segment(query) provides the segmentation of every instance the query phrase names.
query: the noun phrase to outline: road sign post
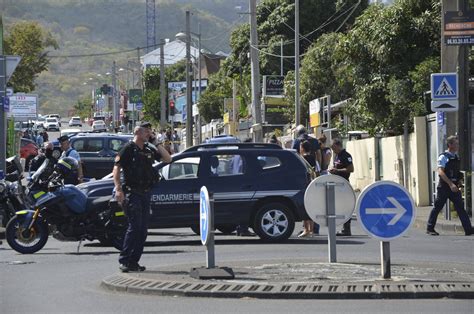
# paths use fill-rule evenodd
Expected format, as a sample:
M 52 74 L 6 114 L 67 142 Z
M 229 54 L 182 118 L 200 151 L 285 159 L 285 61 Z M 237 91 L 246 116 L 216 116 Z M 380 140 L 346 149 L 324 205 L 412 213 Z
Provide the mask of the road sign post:
M 408 231 L 415 219 L 416 215 L 416 208 L 413 200 L 409 192 L 402 186 L 391 181 L 378 181 L 366 187 L 360 195 L 357 201 L 356 210 L 359 222 L 366 233 L 377 239 L 381 240 L 381 271 L 383 279 L 389 279 L 391 275 L 390 250 L 390 245 L 389 241 L 398 238 Z
M 215 254 L 214 231 L 214 211 L 212 194 L 210 194 L 205 186 L 202 186 L 200 192 L 200 207 L 199 211 L 200 235 L 201 242 L 206 248 L 206 267 L 192 268 L 190 272 L 190 276 L 197 279 L 234 279 L 234 274 L 232 269 L 227 267 L 215 267 Z
M 354 208 L 356 199 L 355 194 L 349 182 L 340 176 L 330 175 L 325 175 L 317 178 L 310 183 L 307 188 L 305 193 L 304 200 L 305 208 L 309 217 L 315 221 L 320 222 L 321 226 L 328 226 L 328 258 L 330 263 L 337 262 L 336 243 L 336 226 L 344 223 L 351 218 Z M 337 192 L 337 199 L 335 196 Z

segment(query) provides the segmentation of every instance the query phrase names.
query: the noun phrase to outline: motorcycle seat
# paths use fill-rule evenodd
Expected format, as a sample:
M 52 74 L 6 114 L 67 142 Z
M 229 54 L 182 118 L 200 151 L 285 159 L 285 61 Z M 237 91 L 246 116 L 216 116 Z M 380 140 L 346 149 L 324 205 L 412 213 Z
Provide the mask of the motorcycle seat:
M 94 211 L 101 210 L 107 208 L 109 202 L 112 198 L 111 194 L 107 196 L 105 196 L 94 198 L 88 199 L 87 202 L 87 210 L 90 211 Z

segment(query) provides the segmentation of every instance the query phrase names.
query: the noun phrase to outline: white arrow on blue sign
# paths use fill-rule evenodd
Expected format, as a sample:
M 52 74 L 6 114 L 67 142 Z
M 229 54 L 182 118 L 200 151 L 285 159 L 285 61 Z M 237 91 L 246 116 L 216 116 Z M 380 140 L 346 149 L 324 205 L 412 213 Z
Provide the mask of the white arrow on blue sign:
M 370 235 L 383 241 L 388 241 L 400 237 L 410 228 L 416 217 L 416 208 L 413 200 L 410 194 L 403 186 L 391 181 L 380 181 L 372 184 L 365 188 L 357 200 L 356 209 L 359 221 L 363 229 Z
M 203 245 L 206 245 L 208 241 L 210 228 L 210 207 L 209 194 L 207 189 L 204 185 L 200 191 L 200 232 L 201 241 Z

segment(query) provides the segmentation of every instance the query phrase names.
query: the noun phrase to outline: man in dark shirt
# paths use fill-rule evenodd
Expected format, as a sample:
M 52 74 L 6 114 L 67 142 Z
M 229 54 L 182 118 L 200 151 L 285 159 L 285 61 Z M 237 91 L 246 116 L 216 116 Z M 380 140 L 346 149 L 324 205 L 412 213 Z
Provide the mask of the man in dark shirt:
M 334 175 L 339 175 L 349 181 L 350 173 L 354 172 L 354 167 L 352 161 L 352 157 L 343 147 L 342 141 L 339 139 L 334 139 L 331 147 L 334 153 L 333 163 L 333 167 L 328 172 Z M 336 234 L 339 236 L 351 236 L 351 218 L 343 225 L 343 229 Z
M 122 250 L 119 259 L 120 264 L 119 268 L 122 272 L 137 271 L 144 271 L 146 267 L 139 265 L 147 234 L 147 226 L 150 204 L 150 196 L 149 192 L 153 185 L 158 179 L 158 175 L 152 167 L 154 160 L 162 160 L 167 163 L 171 162 L 171 157 L 161 144 L 156 149 L 147 143 L 150 136 L 151 128 L 151 124 L 144 122 L 141 125 L 136 127 L 134 131 L 134 139 L 125 145 L 118 154 L 115 159 L 115 165 L 113 170 L 113 174 L 115 189 L 115 196 L 117 201 L 124 209 L 128 222 L 128 227 L 126 232 Z M 120 176 L 121 169 L 123 169 L 124 179 L 123 185 Z M 124 205 L 125 194 L 127 194 L 128 202 Z
M 317 139 L 310 136 L 308 134 L 305 127 L 303 125 L 299 125 L 296 129 L 296 139 L 294 140 L 292 148 L 296 150 L 299 155 L 300 151 L 300 146 L 301 142 L 306 141 L 310 142 L 311 148 L 311 153 L 320 166 L 321 164 L 321 152 L 319 143 Z

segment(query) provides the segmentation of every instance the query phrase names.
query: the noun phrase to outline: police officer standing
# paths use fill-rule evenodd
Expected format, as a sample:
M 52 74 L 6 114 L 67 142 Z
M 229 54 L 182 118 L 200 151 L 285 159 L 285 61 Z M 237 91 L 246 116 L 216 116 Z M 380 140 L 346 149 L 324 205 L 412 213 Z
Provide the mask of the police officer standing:
M 154 160 L 162 160 L 167 163 L 171 162 L 171 157 L 161 144 L 155 149 L 147 142 L 150 137 L 151 131 L 151 123 L 144 122 L 134 129 L 134 138 L 123 147 L 115 158 L 115 165 L 113 169 L 113 175 L 117 202 L 123 206 L 128 222 L 128 227 L 126 232 L 122 250 L 119 259 L 120 264 L 119 268 L 122 272 L 137 271 L 144 271 L 146 267 L 139 265 L 147 234 L 147 226 L 150 204 L 150 191 L 154 183 L 158 182 L 159 176 L 152 166 Z M 124 180 L 123 185 L 120 178 L 120 172 L 123 168 Z M 128 197 L 128 203 L 124 205 L 125 195 Z
M 352 160 L 352 156 L 344 149 L 342 141 L 339 139 L 333 139 L 331 147 L 334 153 L 333 164 L 333 168 L 329 169 L 329 173 L 340 176 L 349 181 L 350 174 L 354 171 L 354 168 Z M 339 236 L 351 236 L 351 218 L 343 225 L 343 229 L 336 234 Z
M 437 188 L 437 196 L 432 210 L 429 217 L 427 225 L 427 234 L 432 235 L 439 235 L 439 233 L 434 230 L 436 223 L 438 214 L 444 206 L 447 200 L 451 200 L 454 204 L 455 209 L 460 219 L 466 235 L 470 235 L 474 233 L 468 216 L 465 210 L 461 192 L 459 188 L 462 182 L 462 174 L 460 171 L 460 160 L 457 154 L 459 147 L 459 143 L 456 136 L 451 136 L 447 138 L 447 150 L 438 157 L 438 166 L 439 182 Z

